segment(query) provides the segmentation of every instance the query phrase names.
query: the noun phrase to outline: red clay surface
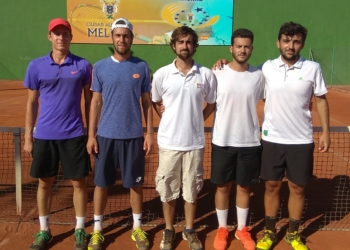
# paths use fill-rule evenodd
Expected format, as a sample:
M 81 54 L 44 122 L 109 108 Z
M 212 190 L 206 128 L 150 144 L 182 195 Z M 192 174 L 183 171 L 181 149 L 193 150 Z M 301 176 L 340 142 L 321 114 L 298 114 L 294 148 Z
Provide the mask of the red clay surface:
M 25 119 L 25 108 L 27 97 L 27 90 L 23 88 L 22 81 L 6 81 L 0 80 L 0 126 L 15 127 L 24 127 Z M 20 222 L 18 223 L 1 223 L 0 228 L 0 249 L 27 249 L 32 241 L 32 235 L 36 233 L 39 228 L 37 224 Z M 350 126 L 350 93 L 349 88 L 339 88 L 334 87 L 328 91 L 327 97 L 329 102 L 331 118 L 330 123 L 331 126 Z M 307 236 L 307 244 L 311 250 L 324 249 L 348 249 L 350 242 L 350 231 L 337 232 L 325 231 L 312 231 L 306 230 L 302 233 Z M 105 227 L 105 234 L 106 238 L 105 247 L 109 249 L 117 248 L 124 249 L 136 249 L 135 244 L 130 240 L 131 227 L 117 227 L 113 225 Z M 49 245 L 49 249 L 73 249 L 73 226 L 50 225 L 55 240 Z M 163 227 L 160 226 L 156 227 L 144 227 L 148 233 L 152 249 L 159 249 L 159 245 L 161 240 Z M 216 230 L 212 228 L 200 228 L 199 235 L 206 249 L 213 249 L 212 245 L 215 237 Z M 229 237 L 229 245 L 228 249 L 244 249 L 240 241 L 234 239 L 234 232 L 231 231 Z M 182 228 L 177 228 L 176 249 L 188 249 L 187 242 L 181 241 L 181 234 Z M 279 237 L 281 240 L 274 249 L 279 250 L 286 249 L 290 249 L 283 239 L 284 230 Z M 315 105 L 313 108 L 314 126 L 320 126 Z M 254 239 L 261 238 L 261 231 L 252 230 L 252 235 Z M 154 127 L 158 126 L 160 120 L 154 112 Z M 212 124 L 213 115 L 205 122 L 205 126 L 210 127 Z M 263 110 L 263 102 L 258 105 L 259 118 Z M 87 232 L 91 232 L 92 228 L 91 226 L 87 228 Z M 145 190 L 152 192 L 155 190 Z

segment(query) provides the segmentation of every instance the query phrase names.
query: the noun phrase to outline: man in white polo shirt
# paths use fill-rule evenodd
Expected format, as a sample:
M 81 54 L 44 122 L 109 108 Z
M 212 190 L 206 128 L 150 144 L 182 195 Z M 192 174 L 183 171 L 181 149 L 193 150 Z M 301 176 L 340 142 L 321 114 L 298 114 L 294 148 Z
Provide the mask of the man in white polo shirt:
M 152 101 L 157 112 L 161 117 L 158 133 L 159 157 L 159 166 L 156 176 L 156 189 L 159 193 L 163 206 L 163 212 L 166 226 L 160 246 L 162 250 L 172 250 L 175 234 L 173 226 L 176 202 L 179 197 L 181 184 L 183 192 L 186 227 L 182 234 L 183 239 L 187 240 L 191 249 L 198 250 L 202 249 L 202 245 L 193 227 L 197 201 L 197 196 L 203 185 L 203 160 L 205 143 L 204 130 L 204 121 L 215 108 L 216 92 L 216 78 L 210 69 L 198 65 L 192 58 L 198 45 L 198 37 L 195 31 L 185 25 L 174 30 L 169 44 L 176 55 L 176 59 L 172 63 L 157 70 L 153 76 L 152 89 Z M 160 113 L 160 102 L 166 107 L 164 112 Z M 203 106 L 206 101 L 206 107 L 203 111 Z
M 217 185 L 215 197 L 215 203 L 219 226 L 214 242 L 214 248 L 218 250 L 225 250 L 227 246 L 228 231 L 227 228 L 227 221 L 229 205 L 229 194 L 234 181 L 236 185 L 236 193 L 237 229 L 234 236 L 242 241 L 245 249 L 250 250 L 255 250 L 255 243 L 247 229 L 246 224 L 248 215 L 250 199 L 250 186 L 259 182 L 261 159 L 260 127 L 256 109 L 258 101 L 264 97 L 264 77 L 260 70 L 249 65 L 248 61 L 253 50 L 253 43 L 254 37 L 252 31 L 245 29 L 237 29 L 232 34 L 230 51 L 233 57 L 232 61 L 221 69 L 213 71 L 217 78 L 217 96 L 212 138 L 211 182 Z
M 327 90 L 319 64 L 302 58 L 299 53 L 303 49 L 308 30 L 301 25 L 293 22 L 288 22 L 281 26 L 276 44 L 280 51 L 280 58 L 269 60 L 263 64 L 262 69 L 266 82 L 266 99 L 264 113 L 264 120 L 262 128 L 262 161 L 261 178 L 265 180 L 265 194 L 264 198 L 266 229 L 263 237 L 257 244 L 257 249 L 264 250 L 270 249 L 277 239 L 275 229 L 277 213 L 280 206 L 280 193 L 283 177 L 286 176 L 290 193 L 288 202 L 289 220 L 289 227 L 285 239 L 295 250 L 308 250 L 307 246 L 301 241 L 298 231 L 305 200 L 304 188 L 313 172 L 313 153 L 314 147 L 313 136 L 312 115 L 310 104 L 314 95 L 323 132 L 319 139 L 318 148 L 320 152 L 326 152 L 330 146 L 329 123 L 329 111 L 326 96 Z

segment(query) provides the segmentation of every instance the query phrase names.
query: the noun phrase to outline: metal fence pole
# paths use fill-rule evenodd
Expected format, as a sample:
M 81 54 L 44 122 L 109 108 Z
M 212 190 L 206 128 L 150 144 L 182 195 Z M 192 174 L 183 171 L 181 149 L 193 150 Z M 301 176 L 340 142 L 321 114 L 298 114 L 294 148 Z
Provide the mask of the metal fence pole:
M 22 174 L 21 155 L 21 130 L 19 127 L 17 132 L 17 130 L 13 133 L 14 137 L 15 151 L 15 166 L 16 172 L 15 170 L 16 176 L 16 201 L 17 211 L 17 215 L 21 215 L 22 209 Z

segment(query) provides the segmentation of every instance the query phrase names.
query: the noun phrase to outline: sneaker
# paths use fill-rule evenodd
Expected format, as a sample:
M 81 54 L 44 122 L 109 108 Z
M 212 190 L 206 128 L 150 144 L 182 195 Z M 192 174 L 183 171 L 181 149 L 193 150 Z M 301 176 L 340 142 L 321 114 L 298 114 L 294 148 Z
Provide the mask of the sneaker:
M 217 231 L 217 233 L 214 242 L 214 248 L 217 250 L 226 250 L 227 245 L 228 231 L 226 227 L 220 227 Z
M 76 229 L 74 235 L 74 250 L 86 250 L 88 242 L 88 235 L 86 234 L 84 229 Z
M 175 234 L 174 230 L 165 229 L 163 232 L 163 237 L 160 245 L 160 249 L 163 250 L 172 250 L 173 248 L 173 242 L 175 238 Z
M 53 238 L 50 232 L 51 231 L 40 230 L 39 233 L 38 233 L 33 236 L 35 239 L 33 243 L 32 244 L 29 249 L 32 250 L 44 250 L 46 245 L 51 242 Z
M 88 246 L 88 250 L 101 250 L 102 248 L 102 244 L 104 241 L 104 237 L 101 232 L 102 231 L 96 230 L 95 231 L 91 233 L 91 237 Z
M 133 229 L 132 234 L 131 236 L 132 240 L 136 242 L 136 247 L 141 250 L 148 250 L 149 248 L 149 242 L 146 236 L 148 234 L 140 228 L 135 228 L 137 229 Z
M 290 245 L 291 245 L 294 250 L 306 250 L 310 249 L 300 240 L 305 237 L 301 235 L 296 231 L 293 233 L 287 233 L 285 237 L 286 242 Z
M 258 242 L 256 246 L 256 249 L 261 250 L 269 250 L 272 246 L 273 244 L 277 242 L 277 237 L 276 233 L 273 233 L 273 232 L 269 230 L 265 230 L 264 233 L 263 238 L 259 241 Z
M 236 230 L 235 235 L 235 237 L 243 243 L 245 249 L 248 250 L 253 250 L 257 249 L 254 247 L 256 247 L 255 243 L 251 237 L 251 236 L 246 227 L 245 227 L 241 229 L 243 230 Z
M 188 242 L 190 249 L 195 250 L 200 250 L 202 249 L 202 245 L 199 239 L 198 238 L 196 231 L 192 229 L 193 230 L 184 230 L 182 234 L 183 239 L 187 241 L 189 241 Z

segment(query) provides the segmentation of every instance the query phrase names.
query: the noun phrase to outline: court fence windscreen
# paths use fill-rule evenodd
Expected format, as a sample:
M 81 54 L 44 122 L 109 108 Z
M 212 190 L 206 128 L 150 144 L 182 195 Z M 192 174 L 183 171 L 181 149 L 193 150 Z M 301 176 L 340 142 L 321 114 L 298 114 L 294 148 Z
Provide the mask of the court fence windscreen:
M 301 229 L 323 230 L 350 230 L 350 133 L 348 127 L 331 127 L 331 134 L 332 144 L 328 153 L 318 153 L 317 145 L 314 152 L 314 169 L 312 178 L 306 189 L 306 201 L 302 218 Z M 0 127 L 0 196 L 2 208 L 0 212 L 0 222 L 27 222 L 38 223 L 38 213 L 36 196 L 38 180 L 29 176 L 31 158 L 23 151 L 24 135 L 24 128 Z M 157 137 L 155 133 L 154 138 L 155 144 L 151 155 L 146 156 L 145 179 L 144 185 L 143 222 L 144 226 L 154 227 L 164 223 L 161 202 L 158 194 L 155 190 L 155 176 L 158 165 L 158 154 Z M 195 223 L 195 227 L 218 227 L 215 209 L 214 198 L 216 187 L 210 181 L 211 152 L 210 135 L 211 128 L 205 128 L 206 140 L 204 163 L 204 186 L 199 195 Z M 63 179 L 61 169 L 53 184 L 53 198 L 50 219 L 51 224 L 75 224 L 75 217 L 73 203 L 73 189 L 70 180 Z M 104 216 L 104 224 L 111 226 L 123 226 L 132 225 L 132 214 L 129 202 L 129 190 L 123 187 L 118 171 L 118 181 L 109 190 L 109 196 Z M 250 212 L 248 222 L 251 227 L 264 228 L 264 183 L 262 181 L 252 188 Z M 287 181 L 284 179 L 281 195 L 281 202 L 278 217 L 277 227 L 281 228 L 288 223 L 288 190 Z M 87 178 L 88 194 L 87 224 L 92 225 L 93 219 L 94 163 L 92 157 L 92 171 Z M 185 226 L 185 220 L 182 199 L 182 195 L 177 203 L 174 226 L 181 227 Z M 230 203 L 228 223 L 231 228 L 237 224 L 235 208 L 235 189 L 233 188 L 230 195 Z M 316 145 L 322 129 L 314 126 L 314 137 Z

